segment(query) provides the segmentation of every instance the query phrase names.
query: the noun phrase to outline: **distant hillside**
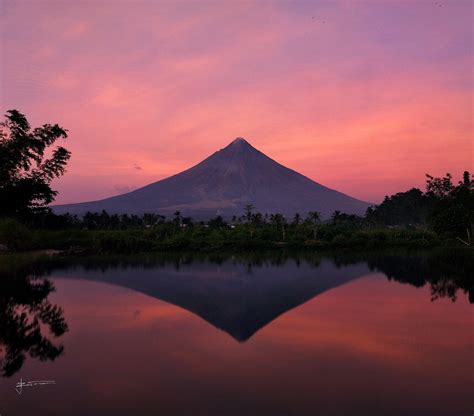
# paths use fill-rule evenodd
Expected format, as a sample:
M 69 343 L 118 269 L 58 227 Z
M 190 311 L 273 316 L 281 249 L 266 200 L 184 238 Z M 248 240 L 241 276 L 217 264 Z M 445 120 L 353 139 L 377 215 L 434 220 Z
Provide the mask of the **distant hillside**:
M 142 214 L 148 212 L 152 212 L 168 216 L 179 210 L 183 216 L 190 216 L 196 219 L 205 219 L 219 215 L 228 218 L 242 215 L 246 204 L 252 204 L 256 211 L 264 213 L 280 213 L 289 218 L 298 213 L 305 215 L 310 211 L 319 211 L 323 218 L 327 218 L 336 210 L 347 213 L 363 215 L 370 204 L 324 186 L 278 163 L 253 147 L 245 139 L 237 138 L 225 148 L 216 152 L 195 166 L 178 174 L 125 194 L 97 201 L 54 206 L 55 213 L 70 213 L 82 215 L 88 211 L 97 212 L 104 210 L 114 213 Z

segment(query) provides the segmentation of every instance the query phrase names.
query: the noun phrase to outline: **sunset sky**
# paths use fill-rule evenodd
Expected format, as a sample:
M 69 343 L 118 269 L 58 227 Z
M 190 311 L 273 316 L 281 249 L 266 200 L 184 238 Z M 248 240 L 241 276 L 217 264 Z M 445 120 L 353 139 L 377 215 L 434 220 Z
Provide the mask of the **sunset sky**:
M 278 1 L 74 1 L 0 1 L 0 111 L 16 108 L 27 115 L 34 126 L 47 122 L 58 123 L 70 131 L 67 146 L 73 153 L 66 176 L 54 183 L 59 192 L 57 203 L 77 202 L 116 195 L 183 171 L 240 136 L 274 159 L 323 184 L 364 200 L 378 202 L 386 195 L 424 184 L 424 174 L 442 175 L 449 171 L 458 177 L 464 169 L 473 169 L 472 120 L 473 80 L 472 76 L 473 8 L 471 1 Z

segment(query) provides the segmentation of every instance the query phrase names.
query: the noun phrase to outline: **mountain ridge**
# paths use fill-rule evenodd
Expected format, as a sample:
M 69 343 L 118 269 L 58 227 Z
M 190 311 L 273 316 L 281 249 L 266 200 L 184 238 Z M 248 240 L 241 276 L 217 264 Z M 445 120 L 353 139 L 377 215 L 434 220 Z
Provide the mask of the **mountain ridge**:
M 327 218 L 336 210 L 352 214 L 363 214 L 370 204 L 356 199 L 320 184 L 301 174 L 280 164 L 252 146 L 247 140 L 238 137 L 225 147 L 215 152 L 197 164 L 179 173 L 127 193 L 96 201 L 54 206 L 53 210 L 57 213 L 69 213 L 83 215 L 88 211 L 99 212 L 104 209 L 110 213 L 129 214 L 142 214 L 146 212 L 153 212 L 164 215 L 171 215 L 176 211 L 181 211 L 182 215 L 202 219 L 206 219 L 219 215 L 227 218 L 242 215 L 244 206 L 251 203 L 257 211 L 264 213 L 280 213 L 288 217 L 292 216 L 297 212 L 303 215 L 310 211 L 319 211 L 323 218 Z

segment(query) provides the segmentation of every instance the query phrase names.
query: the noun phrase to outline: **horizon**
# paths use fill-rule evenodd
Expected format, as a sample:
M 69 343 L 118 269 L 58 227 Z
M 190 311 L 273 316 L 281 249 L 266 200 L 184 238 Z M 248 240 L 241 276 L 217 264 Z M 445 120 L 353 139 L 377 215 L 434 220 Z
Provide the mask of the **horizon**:
M 472 81 L 470 69 L 472 46 L 472 3 L 460 1 L 455 3 L 419 2 L 412 4 L 387 2 L 261 3 L 172 3 L 166 2 L 75 4 L 51 2 L 33 3 L 4 1 L 0 4 L 0 20 L 2 29 L 2 72 L 1 95 L 2 111 L 15 108 L 26 114 L 34 127 L 44 123 L 57 123 L 70 131 L 65 146 L 73 152 L 67 174 L 53 183 L 59 193 L 54 204 L 63 204 L 101 199 L 128 192 L 186 170 L 226 145 L 235 137 L 245 137 L 253 146 L 281 164 L 321 184 L 364 201 L 379 203 L 383 197 L 415 187 L 424 188 L 425 173 L 440 177 L 449 171 L 457 182 L 464 170 L 472 168 Z

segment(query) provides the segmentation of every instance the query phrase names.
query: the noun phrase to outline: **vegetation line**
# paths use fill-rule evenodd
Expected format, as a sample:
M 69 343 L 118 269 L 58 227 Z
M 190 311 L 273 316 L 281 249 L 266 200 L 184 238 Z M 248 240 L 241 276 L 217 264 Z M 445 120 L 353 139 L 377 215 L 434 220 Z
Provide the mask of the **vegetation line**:
M 465 171 L 462 180 L 454 184 L 450 173 L 440 179 L 427 175 L 425 192 L 415 188 L 386 197 L 380 205 L 369 208 L 363 217 L 335 211 L 329 221 L 321 221 L 320 214 L 308 207 L 308 213 L 296 214 L 291 220 L 279 213 L 259 213 L 251 203 L 245 207 L 242 216 L 225 219 L 219 216 L 206 221 L 196 221 L 177 212 L 170 219 L 153 212 L 141 216 L 110 214 L 104 211 L 100 213 L 88 213 L 82 218 L 72 215 L 55 215 L 49 207 L 57 194 L 50 186 L 53 179 L 64 174 L 71 153 L 62 146 L 50 149 L 58 140 L 67 138 L 67 131 L 57 125 L 48 124 L 32 129 L 25 116 L 16 110 L 9 110 L 0 126 L 0 251 L 47 249 L 68 250 L 72 252 L 106 252 L 129 253 L 145 251 L 193 250 L 197 251 L 262 249 L 286 246 L 296 248 L 353 247 L 358 248 L 404 246 L 424 247 L 445 244 L 463 244 L 471 247 L 474 215 L 474 181 L 469 172 Z

